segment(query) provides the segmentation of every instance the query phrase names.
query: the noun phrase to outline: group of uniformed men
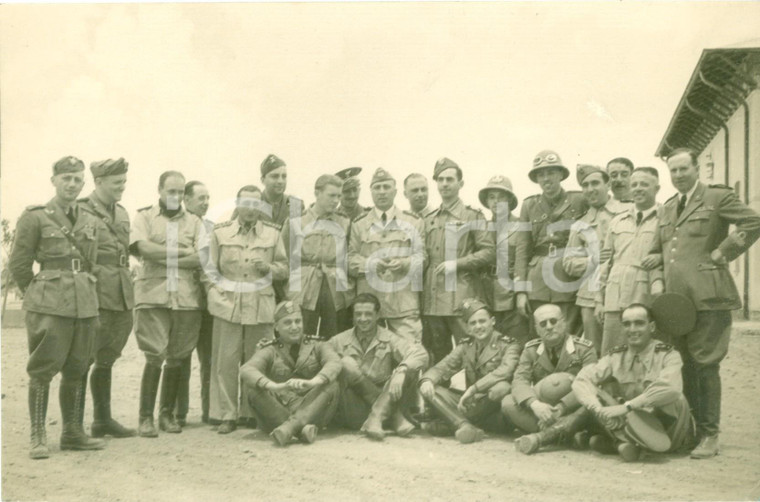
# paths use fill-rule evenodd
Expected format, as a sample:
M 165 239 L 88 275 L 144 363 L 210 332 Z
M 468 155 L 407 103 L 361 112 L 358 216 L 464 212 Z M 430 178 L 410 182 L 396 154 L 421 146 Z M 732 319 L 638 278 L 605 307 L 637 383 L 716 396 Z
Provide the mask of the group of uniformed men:
M 677 195 L 660 206 L 655 199 L 660 187 L 657 170 L 616 157 L 605 168 L 579 164 L 576 177 L 583 193 L 563 190 L 561 182 L 571 174 L 555 151 L 541 151 L 527 174 L 542 192 L 523 199 L 519 219 L 512 215 L 519 202 L 508 177 L 495 175 L 479 193 L 480 203 L 492 213 L 491 220 L 459 199 L 463 170 L 447 157 L 436 162 L 432 176 L 442 201 L 437 209 L 428 206 L 428 179 L 419 173 L 403 180 L 409 211 L 396 207 L 396 180 L 382 167 L 374 172 L 370 186 L 374 208 L 360 207 L 359 167 L 318 177 L 311 206 L 285 194 L 288 166 L 273 154 L 260 164 L 263 187 L 248 184 L 237 191 L 232 218 L 216 224 L 204 218 L 209 208 L 209 189 L 173 170 L 159 176 L 157 204 L 138 210 L 132 222 L 119 202 L 126 186 L 128 163 L 123 159 L 93 162 L 94 193 L 78 200 L 84 184 L 84 162 L 68 156 L 53 164 L 54 198 L 44 205 L 28 207 L 19 220 L 9 267 L 24 296 L 29 347 L 31 458 L 48 458 L 45 422 L 50 380 L 60 371 L 61 449 L 86 450 L 103 448 L 101 437 L 157 437 L 154 412 L 160 384 L 158 430 L 178 434 L 187 421 L 191 353 L 197 349 L 201 372 L 201 419 L 225 435 L 242 426 L 262 428 L 282 447 L 296 438 L 309 444 L 330 421 L 380 440 L 390 432 L 405 437 L 419 427 L 434 435 L 454 435 L 462 444 L 479 441 L 485 432 L 522 431 L 514 446 L 527 455 L 553 443 L 619 453 L 625 461 L 637 460 L 648 445 L 627 426 L 626 416 L 646 411 L 669 437 L 667 450 L 690 450 L 694 459 L 717 455 L 721 394 L 719 366 L 728 349 L 732 311 L 741 304 L 727 264 L 746 251 L 760 235 L 760 217 L 725 186 L 701 184 L 697 156 L 689 149 L 676 149 L 666 159 Z M 140 392 L 138 430 L 125 427 L 111 417 L 111 370 L 133 329 L 145 359 Z M 649 306 L 662 292 L 679 293 L 695 304 L 698 322 L 688 334 L 666 341 Z M 94 409 L 90 435 L 85 434 L 83 417 L 88 374 Z M 464 389 L 451 386 L 452 377 L 464 369 Z M 129 256 L 140 258 L 133 282 Z

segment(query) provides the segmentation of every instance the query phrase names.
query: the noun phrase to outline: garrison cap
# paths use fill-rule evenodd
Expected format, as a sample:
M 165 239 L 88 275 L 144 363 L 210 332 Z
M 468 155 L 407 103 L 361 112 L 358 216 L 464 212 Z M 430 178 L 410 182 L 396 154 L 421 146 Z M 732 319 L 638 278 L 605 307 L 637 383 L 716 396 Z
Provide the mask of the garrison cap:
M 292 301 L 289 300 L 281 302 L 275 307 L 274 316 L 274 323 L 285 317 L 294 313 L 301 312 L 300 306 Z
M 376 183 L 386 181 L 395 181 L 391 174 L 381 167 L 378 167 L 374 174 L 371 181 L 370 186 L 374 185 Z
M 694 304 L 690 298 L 682 294 L 670 292 L 662 294 L 655 298 L 651 306 L 651 313 L 658 330 L 672 337 L 676 337 L 685 335 L 694 330 L 697 320 L 697 311 Z
M 111 159 L 93 162 L 90 164 L 90 169 L 94 178 L 122 174 L 126 173 L 128 169 L 128 163 L 122 158 L 120 158 L 115 160 Z
M 562 181 L 571 175 L 569 171 L 563 164 L 559 156 L 555 151 L 549 150 L 543 150 L 536 155 L 533 160 L 533 165 L 528 174 L 531 181 L 536 182 L 536 176 L 539 170 L 551 167 L 558 167 L 563 173 Z
M 576 167 L 577 171 L 576 175 L 578 184 L 581 185 L 587 176 L 596 173 L 601 173 L 603 178 L 605 182 L 609 182 L 609 176 L 607 172 L 600 167 L 595 165 L 579 164 Z
M 479 300 L 474 298 L 468 298 L 463 301 L 459 310 L 462 318 L 466 323 L 478 310 L 484 309 L 490 314 L 490 310 L 486 304 Z
M 66 156 L 57 161 L 53 166 L 53 176 L 65 173 L 74 173 L 79 172 L 84 170 L 84 163 L 79 159 L 75 157 L 71 156 Z
M 436 180 L 439 174 L 444 171 L 450 168 L 455 168 L 459 170 L 459 166 L 453 161 L 447 157 L 443 157 L 436 162 L 434 169 L 433 179 Z
M 360 183 L 358 176 L 361 173 L 362 169 L 361 167 L 350 167 L 340 171 L 335 174 L 343 180 L 343 191 L 359 187 Z
M 287 164 L 284 161 L 275 155 L 273 154 L 269 154 L 260 165 L 262 178 L 272 171 Z
M 509 201 L 509 207 L 510 211 L 516 207 L 518 203 L 517 197 L 512 190 L 512 184 L 510 179 L 504 176 L 498 175 L 491 178 L 488 182 L 487 186 L 479 191 L 479 200 L 484 207 L 487 207 L 487 195 L 489 190 L 496 190 L 507 194 Z

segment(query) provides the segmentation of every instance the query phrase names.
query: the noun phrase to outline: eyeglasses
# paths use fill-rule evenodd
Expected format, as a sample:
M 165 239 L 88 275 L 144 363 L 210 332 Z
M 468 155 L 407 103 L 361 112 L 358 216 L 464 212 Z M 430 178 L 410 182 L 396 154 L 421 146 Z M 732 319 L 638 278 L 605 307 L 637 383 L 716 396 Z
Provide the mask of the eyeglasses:
M 539 326 L 543 328 L 545 328 L 548 326 L 552 326 L 556 325 L 559 321 L 561 319 L 555 318 L 549 318 L 538 322 Z

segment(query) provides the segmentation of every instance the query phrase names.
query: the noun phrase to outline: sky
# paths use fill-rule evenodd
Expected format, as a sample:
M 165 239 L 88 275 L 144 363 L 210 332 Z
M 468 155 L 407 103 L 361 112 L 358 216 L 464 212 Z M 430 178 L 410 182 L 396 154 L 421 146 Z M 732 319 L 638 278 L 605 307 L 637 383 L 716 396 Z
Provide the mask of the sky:
M 369 180 L 380 165 L 401 181 L 412 171 L 431 177 L 436 160 L 446 155 L 464 169 L 463 201 L 478 208 L 477 192 L 496 174 L 510 177 L 520 200 L 539 190 L 526 176 L 537 151 L 554 149 L 573 173 L 564 186 L 574 190 L 576 163 L 602 164 L 619 155 L 661 170 L 661 202 L 674 192 L 661 160 L 653 156 L 703 49 L 734 45 L 758 37 L 760 2 L 682 3 L 601 2 L 593 3 L 375 3 L 248 4 L 0 5 L 0 212 L 14 223 L 26 205 L 45 203 L 55 194 L 49 180 L 54 161 L 71 154 L 86 162 L 123 156 L 129 163 L 128 185 L 122 203 L 130 213 L 156 202 L 158 174 L 172 168 L 207 184 L 214 204 L 233 197 L 239 186 L 260 183 L 259 163 L 272 152 L 288 163 L 288 192 L 311 202 L 317 175 L 351 166 L 363 166 L 361 203 L 370 206 Z M 94 186 L 88 171 L 82 197 Z M 396 204 L 407 208 L 400 185 Z M 431 183 L 431 204 L 441 201 Z

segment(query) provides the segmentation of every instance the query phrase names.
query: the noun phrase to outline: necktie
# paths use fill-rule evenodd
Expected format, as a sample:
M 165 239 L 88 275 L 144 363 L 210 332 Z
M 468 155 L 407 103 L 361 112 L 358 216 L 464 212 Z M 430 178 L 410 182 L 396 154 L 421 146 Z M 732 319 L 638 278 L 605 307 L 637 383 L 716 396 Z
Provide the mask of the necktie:
M 289 352 L 293 360 L 293 361 L 297 361 L 300 348 L 300 344 L 294 344 L 290 346 Z
M 677 215 L 679 218 L 685 208 L 687 196 L 683 194 L 680 198 L 679 203 L 677 209 Z
M 386 212 L 383 212 L 381 218 L 381 219 L 383 226 L 386 226 L 387 222 L 387 216 Z
M 76 218 L 74 214 L 73 208 L 69 208 L 68 212 L 66 214 L 67 217 L 73 225 L 76 223 Z
M 549 352 L 550 356 L 550 360 L 553 366 L 557 367 L 559 356 L 558 358 L 557 350 L 553 349 L 550 349 Z
M 637 211 L 636 226 L 640 226 L 641 223 L 643 219 L 643 214 L 641 211 Z

